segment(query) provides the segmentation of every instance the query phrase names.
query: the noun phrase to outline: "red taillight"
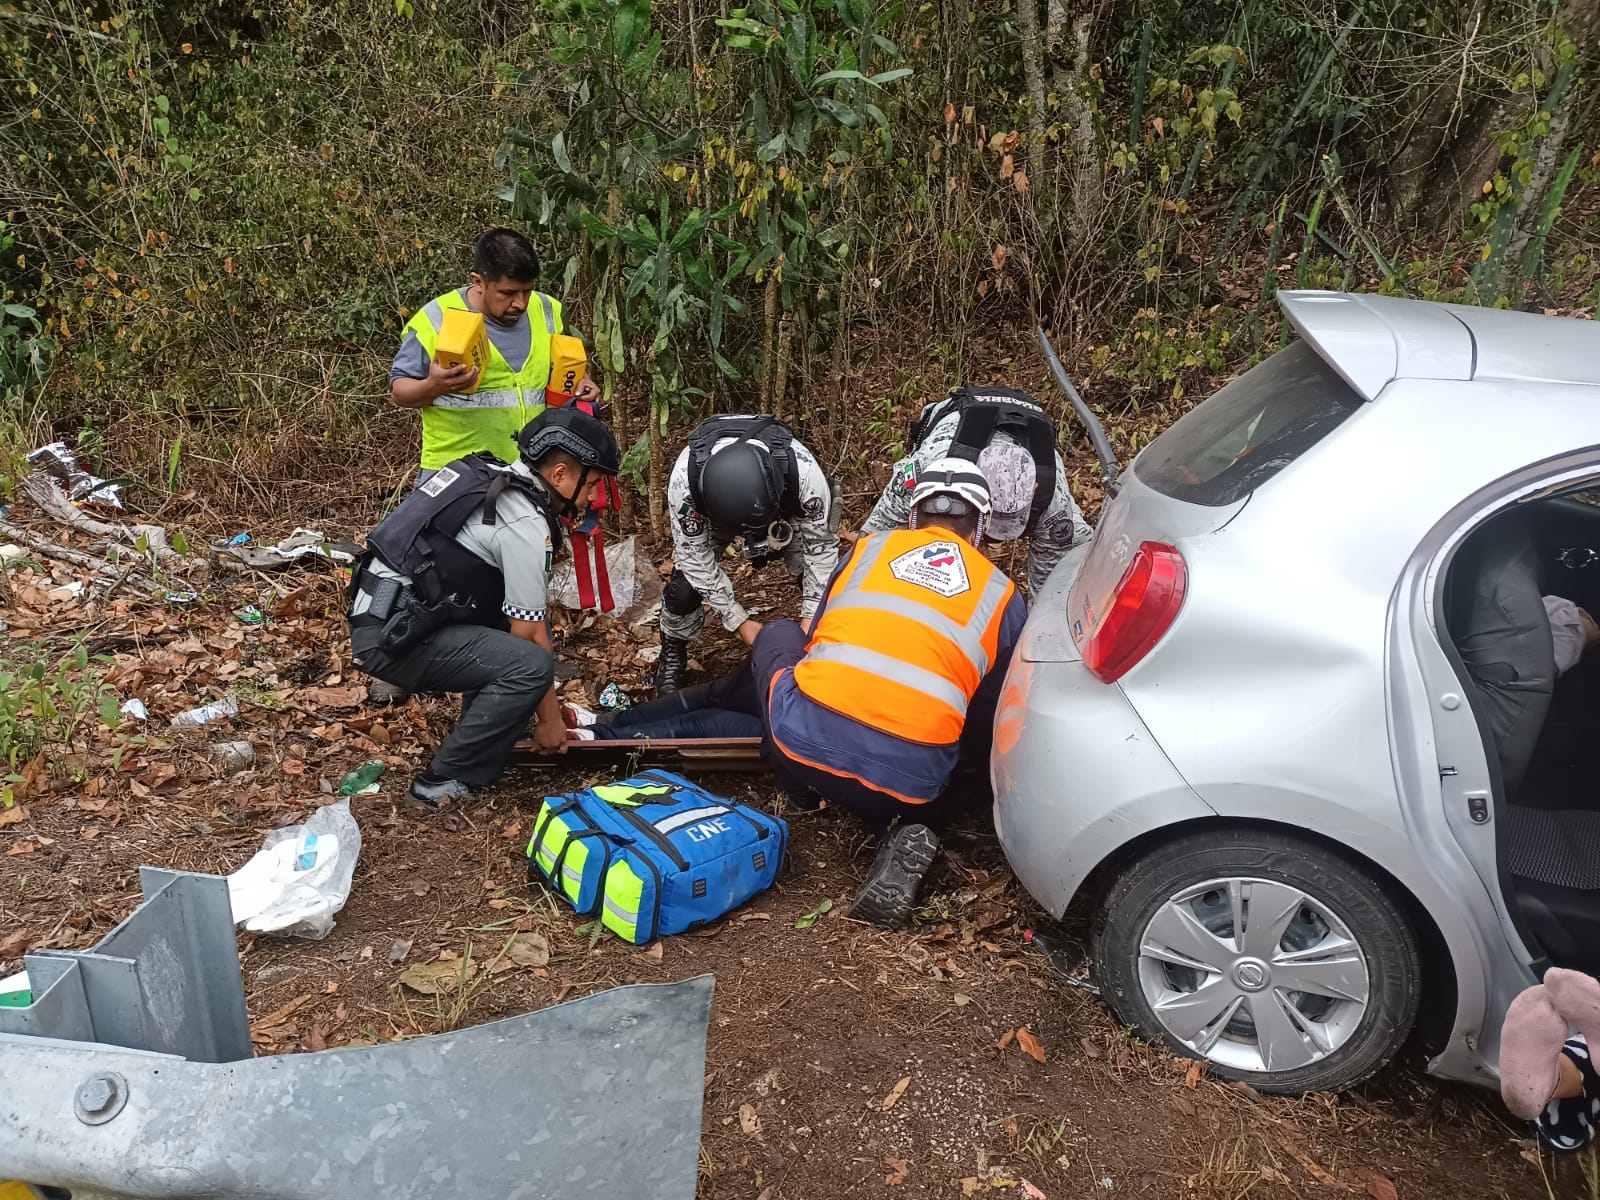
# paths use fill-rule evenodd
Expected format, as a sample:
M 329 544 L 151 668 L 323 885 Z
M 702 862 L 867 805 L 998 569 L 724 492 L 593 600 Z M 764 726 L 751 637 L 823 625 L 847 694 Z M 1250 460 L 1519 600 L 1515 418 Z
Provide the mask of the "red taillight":
M 1164 635 L 1181 608 L 1186 586 L 1186 567 L 1180 552 L 1170 545 L 1143 541 L 1103 609 L 1104 616 L 1082 644 L 1084 663 L 1095 676 L 1106 683 L 1114 682 L 1140 661 Z

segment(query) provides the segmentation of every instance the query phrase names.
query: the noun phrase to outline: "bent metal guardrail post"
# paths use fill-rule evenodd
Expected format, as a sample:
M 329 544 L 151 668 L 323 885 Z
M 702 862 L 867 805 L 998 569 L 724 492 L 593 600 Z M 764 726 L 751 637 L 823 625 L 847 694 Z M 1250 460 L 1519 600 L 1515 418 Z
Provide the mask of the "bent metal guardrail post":
M 448 1194 L 480 1197 L 627 1196 L 692 1200 L 697 1177 L 706 1037 L 713 982 L 707 975 L 674 984 L 626 986 L 537 1012 L 447 1034 L 369 1047 L 253 1059 L 225 883 L 217 877 L 146 871 L 146 903 L 91 951 L 29 954 L 29 979 L 38 983 L 32 1008 L 0 1010 L 0 1179 L 66 1189 L 75 1197 L 252 1197 L 264 1200 L 416 1200 Z

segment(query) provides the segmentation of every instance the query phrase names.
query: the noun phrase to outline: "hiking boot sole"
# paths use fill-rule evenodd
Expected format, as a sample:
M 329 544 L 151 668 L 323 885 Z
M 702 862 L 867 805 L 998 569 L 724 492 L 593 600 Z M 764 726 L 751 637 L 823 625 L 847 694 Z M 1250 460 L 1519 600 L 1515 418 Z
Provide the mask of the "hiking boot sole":
M 900 828 L 890 835 L 892 839 L 889 861 L 881 871 L 875 870 L 874 875 L 856 896 L 849 914 L 852 918 L 865 921 L 887 930 L 898 929 L 911 915 L 922 880 L 939 852 L 941 840 L 929 829 L 919 824 Z

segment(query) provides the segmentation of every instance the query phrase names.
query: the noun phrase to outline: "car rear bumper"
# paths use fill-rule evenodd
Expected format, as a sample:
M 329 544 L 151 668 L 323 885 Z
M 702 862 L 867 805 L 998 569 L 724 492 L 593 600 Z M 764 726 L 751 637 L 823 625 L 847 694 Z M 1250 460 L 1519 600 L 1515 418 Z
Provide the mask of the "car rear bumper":
M 1020 653 L 1013 660 L 997 711 L 991 775 L 995 798 L 994 815 L 998 836 L 1014 872 L 1032 896 L 1055 917 L 1063 914 L 1092 870 L 1132 840 L 1175 823 L 1215 815 L 1184 782 L 1118 686 L 1101 683 L 1080 661 L 1030 661 Z

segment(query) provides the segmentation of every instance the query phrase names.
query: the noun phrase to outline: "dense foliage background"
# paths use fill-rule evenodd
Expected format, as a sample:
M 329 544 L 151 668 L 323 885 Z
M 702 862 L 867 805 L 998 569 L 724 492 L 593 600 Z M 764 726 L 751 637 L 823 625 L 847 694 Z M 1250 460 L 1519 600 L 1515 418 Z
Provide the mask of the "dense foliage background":
M 801 422 L 806 437 L 840 464 L 893 447 L 908 411 L 953 381 L 1035 368 L 1021 335 L 1042 321 L 1129 449 L 1223 376 L 1278 342 L 1271 297 L 1279 286 L 1344 287 L 1592 314 L 1598 6 L 1588 0 L 1038 0 L 881 3 L 877 0 L 544 0 L 279 0 L 271 5 L 232 0 L 0 3 L 0 74 L 11 101 L 0 124 L 0 439 L 12 459 L 53 431 L 161 489 L 201 481 L 270 493 L 287 481 L 359 465 L 385 486 L 406 475 L 413 419 L 385 407 L 388 361 L 409 312 L 464 277 L 469 243 L 487 223 L 525 227 L 600 366 L 640 484 L 658 483 L 665 443 L 710 407 L 769 406 Z

